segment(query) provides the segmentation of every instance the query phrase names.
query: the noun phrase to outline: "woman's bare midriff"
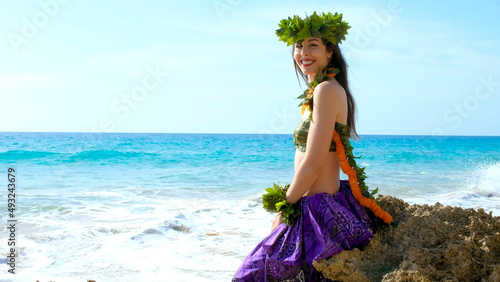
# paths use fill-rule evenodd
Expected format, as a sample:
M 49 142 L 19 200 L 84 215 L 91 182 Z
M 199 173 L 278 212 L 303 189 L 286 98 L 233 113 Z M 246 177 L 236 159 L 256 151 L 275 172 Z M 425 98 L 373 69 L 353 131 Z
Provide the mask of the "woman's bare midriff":
M 326 161 L 318 177 L 311 187 L 303 196 L 311 196 L 318 193 L 322 193 L 335 194 L 339 190 L 340 180 L 340 168 L 338 158 L 335 152 L 328 152 L 328 156 Z M 300 150 L 296 149 L 295 158 L 295 170 L 296 172 L 305 155 L 305 152 L 301 152 Z

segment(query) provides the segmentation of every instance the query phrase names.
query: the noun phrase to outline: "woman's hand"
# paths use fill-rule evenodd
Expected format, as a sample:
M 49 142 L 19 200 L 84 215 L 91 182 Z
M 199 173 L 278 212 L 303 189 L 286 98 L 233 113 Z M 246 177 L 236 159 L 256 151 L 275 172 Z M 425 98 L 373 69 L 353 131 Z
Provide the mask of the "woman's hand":
M 282 221 L 282 216 L 280 211 L 274 218 L 272 223 L 271 232 L 275 229 L 280 225 Z

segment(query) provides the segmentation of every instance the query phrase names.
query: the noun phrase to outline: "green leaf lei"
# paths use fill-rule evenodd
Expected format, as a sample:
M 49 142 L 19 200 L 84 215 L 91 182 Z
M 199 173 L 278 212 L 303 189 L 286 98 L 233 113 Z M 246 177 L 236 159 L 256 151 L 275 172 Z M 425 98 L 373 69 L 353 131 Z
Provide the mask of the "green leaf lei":
M 359 187 L 362 195 L 368 198 L 375 199 L 374 196 L 378 191 L 378 187 L 371 192 L 364 181 L 367 177 L 364 171 L 365 168 L 360 168 L 356 163 L 355 158 L 361 158 L 361 156 L 355 157 L 352 152 L 353 148 L 350 143 L 349 139 L 351 138 L 350 134 L 350 130 L 348 126 L 336 123 L 335 128 L 339 134 L 341 140 L 345 150 L 346 156 L 351 167 L 356 171 Z M 309 118 L 312 118 L 312 106 L 313 98 L 312 94 L 315 87 L 324 81 L 333 79 L 334 75 L 340 72 L 338 68 L 334 68 L 330 63 L 317 73 L 313 81 L 307 84 L 308 88 L 302 94 L 297 97 L 297 99 L 303 99 L 299 105 L 299 107 L 305 105 L 310 107 L 310 114 Z
M 282 216 L 282 223 L 289 225 L 293 224 L 297 219 L 300 212 L 300 208 L 298 204 L 291 204 L 286 202 L 286 193 L 290 185 L 291 184 L 282 185 L 273 183 L 273 187 L 266 188 L 267 193 L 263 195 L 262 199 L 263 201 L 263 207 L 269 212 L 278 213 L 276 212 L 281 212 Z
M 347 31 L 350 27 L 346 21 L 342 21 L 342 14 L 322 13 L 319 15 L 315 12 L 304 20 L 297 15 L 291 18 L 281 20 L 279 24 L 279 29 L 276 30 L 276 34 L 279 38 L 279 40 L 287 43 L 287 47 L 297 42 L 300 44 L 305 38 L 313 37 L 322 38 L 324 44 L 328 41 L 334 44 L 340 44 L 342 40 L 345 40 L 345 35 L 349 34 Z

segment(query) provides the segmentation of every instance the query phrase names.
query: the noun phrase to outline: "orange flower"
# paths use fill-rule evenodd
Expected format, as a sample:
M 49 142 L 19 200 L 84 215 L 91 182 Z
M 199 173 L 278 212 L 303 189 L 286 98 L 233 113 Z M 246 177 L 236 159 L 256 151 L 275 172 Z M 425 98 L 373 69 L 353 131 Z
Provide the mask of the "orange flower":
M 332 78 L 338 74 L 336 73 L 332 73 L 334 74 L 327 74 L 328 77 Z M 329 68 L 328 70 L 330 71 L 334 69 L 335 68 Z
M 303 105 L 302 108 L 301 112 L 302 114 L 303 115 L 306 108 L 308 108 L 310 112 L 310 108 L 309 105 Z M 307 96 L 306 97 L 308 98 L 312 96 L 314 90 L 314 86 L 312 89 L 309 89 L 309 92 Z
M 339 134 L 335 129 L 334 131 L 333 139 L 336 145 L 336 150 L 339 160 L 342 171 L 349 177 L 349 183 L 354 197 L 359 201 L 361 205 L 366 207 L 373 211 L 376 216 L 380 218 L 386 223 L 390 223 L 393 219 L 391 215 L 385 211 L 380 208 L 373 199 L 367 198 L 362 195 L 359 185 L 356 172 L 350 165 L 347 160 L 344 147 Z

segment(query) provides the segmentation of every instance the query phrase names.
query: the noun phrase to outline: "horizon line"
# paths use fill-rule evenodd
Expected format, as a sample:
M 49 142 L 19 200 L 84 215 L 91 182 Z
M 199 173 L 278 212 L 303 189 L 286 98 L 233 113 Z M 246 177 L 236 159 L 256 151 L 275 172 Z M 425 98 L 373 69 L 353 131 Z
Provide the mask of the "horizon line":
M 0 134 L 13 133 L 74 133 L 107 134 L 194 134 L 204 134 L 223 135 L 221 134 L 230 135 L 286 135 L 293 135 L 293 133 L 222 133 L 214 133 L 208 132 L 204 133 L 200 132 L 92 132 L 70 131 L 0 131 Z M 444 134 L 440 135 L 434 134 L 357 134 L 360 136 L 420 136 L 443 137 L 500 137 L 500 135 L 452 135 Z

